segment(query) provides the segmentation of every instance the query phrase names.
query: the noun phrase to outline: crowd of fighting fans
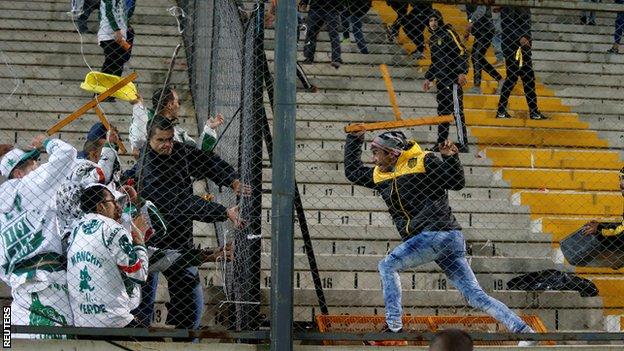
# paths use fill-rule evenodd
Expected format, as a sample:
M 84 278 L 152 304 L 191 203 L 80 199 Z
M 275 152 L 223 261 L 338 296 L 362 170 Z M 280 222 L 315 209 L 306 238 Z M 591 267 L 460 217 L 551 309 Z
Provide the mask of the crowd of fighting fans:
M 173 87 L 163 87 L 153 92 L 150 109 L 140 96 L 132 102 L 133 116 L 129 131 L 132 155 L 137 159 L 133 168 L 121 170 L 117 147 L 118 131 L 98 123 L 91 126 L 81 151 L 64 141 L 37 135 L 25 150 L 6 144 L 0 146 L 0 173 L 5 179 L 0 185 L 0 233 L 3 249 L 0 259 L 0 276 L 12 289 L 13 324 L 102 327 L 148 327 L 153 320 L 159 274 L 166 276 L 169 292 L 167 323 L 178 328 L 195 329 L 199 327 L 204 304 L 198 269 L 202 263 L 231 259 L 231 246 L 197 249 L 193 242 L 193 220 L 209 223 L 229 221 L 236 227 L 245 226 L 237 207 L 228 208 L 193 194 L 193 182 L 206 178 L 243 196 L 250 193 L 249 187 L 241 183 L 234 167 L 212 152 L 223 116 L 211 117 L 197 141 L 177 124 L 180 107 L 178 92 Z M 424 90 L 428 91 L 434 82 L 437 86 L 438 114 L 453 114 L 458 128 L 459 145 L 448 142 L 449 124 L 440 124 L 438 141 L 434 149 L 442 154 L 442 160 L 426 153 L 400 133 L 384 133 L 373 141 L 374 158 L 379 171 L 363 166 L 360 160 L 362 135 L 349 135 L 345 149 L 347 178 L 359 185 L 382 189 L 388 184 L 383 175 L 405 160 L 407 152 L 421 157 L 428 170 L 417 174 L 406 172 L 403 176 L 413 182 L 436 178 L 441 190 L 425 197 L 439 196 L 440 207 L 448 208 L 448 199 L 440 194 L 463 187 L 463 173 L 457 152 L 468 152 L 461 88 L 467 81 L 468 53 L 461 37 L 430 4 L 386 1 L 398 14 L 396 21 L 387 27 L 388 40 L 395 41 L 401 28 L 417 48 L 410 54 L 419 60 L 425 56 L 425 28 L 432 32 L 428 43 L 432 63 L 425 75 Z M 531 118 L 541 120 L 546 118 L 537 108 L 534 73 L 531 64 L 530 10 L 510 7 L 496 8 L 467 5 L 469 23 L 464 36 L 475 36 L 471 59 L 474 70 L 474 87 L 469 93 L 480 94 L 481 70 L 498 82 L 499 102 L 496 118 L 510 118 L 507 108 L 508 98 L 518 78 L 522 80 Z M 372 6 L 370 0 L 347 0 L 343 4 L 327 0 L 302 0 L 299 7 L 308 17 L 300 18 L 301 28 L 305 28 L 304 64 L 314 63 L 318 33 L 325 24 L 331 43 L 331 66 L 337 69 L 342 65 L 340 35 L 347 39 L 352 31 L 360 54 L 370 53 L 362 29 L 363 19 Z M 88 33 L 87 19 L 94 9 L 99 9 L 101 19 L 97 37 L 105 57 L 102 72 L 120 76 L 131 54 L 134 32 L 129 24 L 135 1 L 85 0 L 82 12 L 76 22 L 79 33 Z M 468 266 L 461 275 L 448 269 L 460 290 L 464 282 L 467 299 L 475 306 L 491 312 L 514 332 L 533 332 L 512 311 L 483 293 Z M 388 331 L 401 331 L 401 301 L 389 293 L 401 294 L 392 290 L 400 254 L 380 262 L 386 305 L 393 314 L 388 316 Z M 428 229 L 427 233 L 445 232 L 462 246 L 460 227 L 449 209 L 441 228 L 412 228 L 429 220 L 408 222 L 402 227 L 401 214 L 393 214 L 397 228 L 406 241 L 416 238 L 412 234 Z M 624 17 L 619 13 L 616 22 L 615 42 L 609 53 L 617 53 L 624 25 Z M 484 54 L 493 42 L 496 49 L 496 63 L 490 64 Z M 447 180 L 448 168 L 457 173 L 458 186 L 450 186 Z M 595 24 L 595 16 L 588 12 L 581 17 L 585 24 Z M 600 225 L 592 222 L 585 231 L 597 233 Z M 495 69 L 504 63 L 508 71 L 505 78 Z M 458 256 L 449 265 L 463 264 L 466 258 Z M 48 153 L 47 163 L 39 163 L 40 152 Z M 392 201 L 384 198 L 392 211 Z M 307 90 L 317 89 L 308 82 Z M 423 233 L 417 240 L 427 240 Z M 406 256 L 415 253 L 399 252 Z
M 1 278 L 11 287 L 13 300 L 12 311 L 13 323 L 20 325 L 43 325 L 109 327 L 149 326 L 153 320 L 156 288 L 160 272 L 168 279 L 169 297 L 167 323 L 179 328 L 198 329 L 203 309 L 203 296 L 198 270 L 202 263 L 231 259 L 231 245 L 215 248 L 196 248 L 193 242 L 193 220 L 210 223 L 230 220 L 236 228 L 243 226 L 237 207 L 228 208 L 193 194 L 193 181 L 208 178 L 219 186 L 230 187 L 238 194 L 249 194 L 249 187 L 241 184 L 233 167 L 211 152 L 213 137 L 204 135 L 198 144 L 175 123 L 179 105 L 176 91 L 168 87 L 155 91 L 157 115 L 135 101 L 134 122 L 131 127 L 131 143 L 138 160 L 134 168 L 121 170 L 116 143 L 119 137 L 115 129 L 108 130 L 99 122 L 92 126 L 80 152 L 64 141 L 40 135 L 34 138 L 29 149 L 22 150 L 11 145 L 2 145 L 0 171 L 6 180 L 1 184 L 0 223 L 4 251 L 1 257 Z M 49 155 L 45 164 L 38 161 L 41 151 Z

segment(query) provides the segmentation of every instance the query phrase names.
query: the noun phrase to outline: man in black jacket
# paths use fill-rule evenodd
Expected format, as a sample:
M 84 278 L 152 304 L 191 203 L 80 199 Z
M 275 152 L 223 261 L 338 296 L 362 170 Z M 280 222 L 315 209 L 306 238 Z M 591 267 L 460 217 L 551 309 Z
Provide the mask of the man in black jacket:
M 481 94 L 481 78 L 482 70 L 486 71 L 492 78 L 499 82 L 498 88 L 501 88 L 503 81 L 501 74 L 488 62 L 485 56 L 495 34 L 495 29 L 492 17 L 491 8 L 485 5 L 466 5 L 467 14 L 470 22 L 466 28 L 466 38 L 471 34 L 476 38 L 472 47 L 472 53 L 471 57 L 474 71 L 474 87 L 467 93 Z
M 314 57 L 316 49 L 316 44 L 318 35 L 323 25 L 326 24 L 327 31 L 329 35 L 331 46 L 331 66 L 338 69 L 343 62 L 341 58 L 341 51 L 339 33 L 339 29 L 341 20 L 340 13 L 344 10 L 344 5 L 342 1 L 326 0 L 301 0 L 299 5 L 302 12 L 309 10 L 306 22 L 307 28 L 306 37 L 303 51 L 305 59 L 302 63 L 309 64 L 314 63 Z
M 155 203 L 162 214 L 167 225 L 167 234 L 153 238 L 152 245 L 163 249 L 186 250 L 193 248 L 193 220 L 209 223 L 230 220 L 237 226 L 241 225 L 237 207 L 227 209 L 218 203 L 207 201 L 193 194 L 193 180 L 208 178 L 220 186 L 231 186 L 236 192 L 240 192 L 241 185 L 232 166 L 211 152 L 206 152 L 193 147 L 174 141 L 174 126 L 172 121 L 157 114 L 153 119 L 148 130 L 148 138 L 149 146 L 146 151 L 143 173 L 142 186 L 140 196 Z M 203 295 L 197 267 L 174 270 L 170 269 L 163 272 L 168 282 L 170 298 L 167 322 L 179 328 L 197 329 L 199 325 L 203 308 Z M 143 293 L 147 302 L 144 310 L 138 312 L 140 318 L 150 320 L 153 312 L 153 304 L 149 307 L 157 286 L 158 275 L 150 275 Z
M 461 190 L 465 185 L 464 172 L 457 153 L 458 149 L 453 143 L 447 140 L 440 146 L 441 160 L 431 152 L 423 151 L 416 142 L 407 140 L 403 132 L 386 132 L 374 138 L 371 145 L 375 168 L 364 166 L 361 157 L 361 147 L 364 140 L 364 133 L 352 133 L 347 136 L 345 148 L 345 176 L 354 184 L 377 190 L 386 203 L 395 225 L 401 236 L 403 243 L 392 250 L 379 264 L 386 311 L 386 331 L 399 332 L 402 328 L 401 286 L 398 272 L 430 262 L 435 261 L 471 305 L 488 313 L 502 323 L 512 332 L 532 332 L 531 328 L 505 305 L 484 292 L 477 281 L 465 257 L 465 244 L 461 228 L 449 205 L 448 190 Z
M 429 43 L 431 54 L 431 65 L 425 75 L 426 79 L 423 86 L 424 91 L 428 91 L 435 79 L 437 90 L 436 100 L 438 104 L 437 111 L 438 115 L 453 115 L 456 123 L 460 152 L 465 153 L 469 152 L 463 105 L 463 92 L 462 87 L 467 81 L 468 66 L 466 50 L 457 34 L 450 25 L 445 25 L 441 13 L 434 9 L 429 19 L 429 28 L 432 34 Z M 441 123 L 438 127 L 438 134 L 437 145 L 433 148 L 436 150 L 448 139 L 450 123 Z
M 536 120 L 543 120 L 548 118 L 538 110 L 537 97 L 535 87 L 535 74 L 532 66 L 531 53 L 531 13 L 529 8 L 513 7 L 506 6 L 502 8 L 501 13 L 502 39 L 502 48 L 505 59 L 507 75 L 503 85 L 498 105 L 497 118 L 512 118 L 507 109 L 509 97 L 519 77 L 522 80 L 525 96 L 529 110 L 531 119 Z

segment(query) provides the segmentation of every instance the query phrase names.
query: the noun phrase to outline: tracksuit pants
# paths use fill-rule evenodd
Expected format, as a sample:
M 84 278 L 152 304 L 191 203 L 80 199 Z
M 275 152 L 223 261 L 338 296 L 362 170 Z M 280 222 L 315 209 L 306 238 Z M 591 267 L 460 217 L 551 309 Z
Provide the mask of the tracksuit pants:
M 462 145 L 467 145 L 467 134 L 465 122 L 465 118 L 463 108 L 463 91 L 461 86 L 457 83 L 451 84 L 440 82 L 438 82 L 436 99 L 438 104 L 437 111 L 438 115 L 453 115 L 456 123 L 458 138 L 458 143 Z M 444 142 L 449 136 L 450 123 L 442 123 L 438 125 L 438 143 Z

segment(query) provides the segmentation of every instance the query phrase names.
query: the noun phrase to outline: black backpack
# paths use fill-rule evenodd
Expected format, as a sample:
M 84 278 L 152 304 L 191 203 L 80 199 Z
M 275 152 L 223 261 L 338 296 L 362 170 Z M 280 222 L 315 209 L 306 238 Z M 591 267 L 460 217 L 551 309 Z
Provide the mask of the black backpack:
M 557 290 L 567 290 L 578 291 L 582 297 L 592 297 L 598 295 L 598 290 L 595 284 L 589 280 L 578 276 L 572 273 L 563 272 L 553 269 L 538 271 L 524 274 L 514 278 L 507 282 L 507 290 L 514 290 L 536 291 Z

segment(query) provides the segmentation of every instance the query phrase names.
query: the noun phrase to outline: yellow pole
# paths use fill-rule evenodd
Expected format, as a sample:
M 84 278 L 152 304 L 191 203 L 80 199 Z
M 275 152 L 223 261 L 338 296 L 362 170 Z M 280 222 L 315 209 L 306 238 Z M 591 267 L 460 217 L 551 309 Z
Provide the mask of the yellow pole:
M 395 118 L 397 121 L 401 120 L 401 113 L 399 109 L 396 97 L 387 65 L 381 63 L 380 70 L 384 79 L 386 87 L 393 110 Z

